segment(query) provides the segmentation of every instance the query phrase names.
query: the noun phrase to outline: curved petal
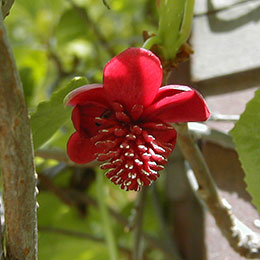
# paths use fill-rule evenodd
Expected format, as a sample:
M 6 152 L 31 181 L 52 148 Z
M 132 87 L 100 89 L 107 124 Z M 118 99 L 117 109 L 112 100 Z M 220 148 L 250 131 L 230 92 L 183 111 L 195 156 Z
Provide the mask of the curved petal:
M 108 110 L 108 108 L 98 103 L 92 103 L 94 102 L 83 105 L 76 105 L 72 112 L 72 118 L 73 124 L 76 130 L 80 132 L 80 134 L 90 137 L 94 136 L 100 128 L 99 127 L 95 120 L 96 117 L 101 117 L 104 112 Z
M 146 109 L 142 117 L 147 118 L 145 119 L 158 118 L 166 122 L 178 122 L 199 121 L 203 121 L 207 120 L 210 115 L 207 105 L 205 101 L 201 95 L 195 90 L 186 86 L 170 85 L 160 88 L 158 93 L 153 104 Z
M 104 89 L 110 103 L 115 101 L 121 103 L 126 107 L 128 111 L 136 104 L 147 106 L 151 104 L 157 94 L 158 90 L 161 85 L 162 79 L 162 69 L 160 61 L 152 52 L 141 48 L 129 48 L 108 62 L 104 70 Z
M 87 103 L 92 101 L 94 102 L 98 102 L 102 104 L 106 104 L 107 103 L 104 92 L 103 85 L 99 84 L 89 84 L 91 85 L 86 85 L 78 88 L 72 91 L 65 97 L 64 101 L 65 105 L 74 106 L 79 105 L 83 105 Z
M 95 159 L 95 155 L 98 151 L 98 150 L 90 140 L 89 138 L 81 137 L 79 133 L 75 131 L 71 136 L 67 144 L 67 152 L 70 159 L 74 162 L 80 164 L 84 164 L 94 160 Z

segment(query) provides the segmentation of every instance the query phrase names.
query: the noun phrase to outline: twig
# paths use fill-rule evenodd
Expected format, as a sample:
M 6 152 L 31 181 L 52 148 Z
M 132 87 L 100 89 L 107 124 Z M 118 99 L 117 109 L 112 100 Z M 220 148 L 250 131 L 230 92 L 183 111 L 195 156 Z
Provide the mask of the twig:
M 53 227 L 49 226 L 39 226 L 38 228 L 40 232 L 44 232 L 55 233 L 63 235 L 68 236 L 79 238 L 86 239 L 96 242 L 101 243 L 105 243 L 105 239 L 104 238 L 100 238 L 88 233 L 84 232 L 79 232 L 77 231 L 60 228 Z M 131 251 L 127 248 L 119 245 L 118 247 L 121 252 L 128 256 L 132 255 L 131 254 Z
M 232 208 L 225 200 L 221 199 L 218 193 L 217 188 L 211 176 L 210 172 L 202 155 L 198 147 L 193 140 L 188 130 L 187 124 L 176 124 L 176 128 L 178 132 L 178 140 L 181 150 L 188 161 L 195 175 L 199 185 L 199 193 L 209 209 L 222 233 L 227 239 L 234 250 L 242 256 L 249 258 L 256 259 L 260 259 L 260 235 L 251 230 L 241 222 L 233 215 L 231 210 Z
M 143 218 L 144 212 L 145 202 L 147 191 L 147 187 L 144 187 L 140 193 L 139 192 L 139 197 L 137 203 L 135 220 L 134 233 L 134 244 L 132 254 L 133 260 L 138 260 L 142 259 L 143 255 L 143 229 L 142 231 L 143 223 Z
M 37 259 L 37 241 L 36 196 L 35 184 L 36 184 L 32 142 L 29 120 L 21 83 L 10 46 L 6 31 L 3 22 L 3 18 L 0 9 L 0 160 L 3 182 L 3 189 L 5 212 L 6 240 L 6 252 L 8 258 L 21 260 L 25 259 L 30 260 Z
M 188 128 L 191 134 L 198 139 L 202 140 L 203 141 L 209 141 L 217 144 L 225 148 L 232 149 L 234 150 L 235 149 L 235 145 L 234 144 L 231 136 L 225 133 L 209 127 L 206 124 L 191 122 L 189 123 L 188 124 Z
M 77 5 L 71 0 L 67 0 L 71 5 L 86 22 L 87 26 L 91 28 L 93 31 L 99 42 L 103 47 L 108 52 L 111 57 L 114 57 L 116 54 L 112 47 L 109 44 L 107 40 L 94 21 L 93 23 L 86 9 Z
M 107 8 L 108 9 L 110 10 L 111 9 L 107 2 L 105 1 L 107 0 L 103 0 L 103 3 Z
M 99 165 L 99 163 L 98 161 L 94 161 L 87 164 L 77 164 L 71 161 L 68 157 L 65 151 L 58 149 L 37 149 L 35 152 L 35 156 L 42 157 L 40 158 L 47 159 L 51 159 L 66 163 L 70 166 L 83 167 L 94 167 Z
M 9 12 L 14 2 L 14 0 L 2 0 L 2 2 L 0 6 L 2 9 L 3 18 L 5 18 L 8 14 L 9 16 Z
M 240 116 L 238 115 L 227 115 L 216 113 L 211 113 L 211 115 L 209 119 L 211 121 L 216 121 L 231 122 L 237 122 L 239 120 Z

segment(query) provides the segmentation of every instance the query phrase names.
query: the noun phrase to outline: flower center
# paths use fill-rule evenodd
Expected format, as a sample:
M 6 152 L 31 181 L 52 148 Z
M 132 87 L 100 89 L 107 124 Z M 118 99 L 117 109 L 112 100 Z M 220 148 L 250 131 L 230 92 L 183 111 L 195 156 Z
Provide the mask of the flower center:
M 142 187 L 149 185 L 161 175 L 157 172 L 163 169 L 169 155 L 173 148 L 173 144 L 169 143 L 164 143 L 156 139 L 152 134 L 154 132 L 163 131 L 167 131 L 173 127 L 165 123 L 151 122 L 145 122 L 139 119 L 143 112 L 143 105 L 134 105 L 129 114 L 120 103 L 113 103 L 113 111 L 107 111 L 100 116 L 95 118 L 96 125 L 100 127 L 98 134 L 91 139 L 94 144 L 102 150 L 102 152 L 95 155 L 98 161 L 105 161 L 107 162 L 101 165 L 101 169 L 108 169 L 106 176 L 114 183 L 120 185 L 121 189 L 140 191 Z

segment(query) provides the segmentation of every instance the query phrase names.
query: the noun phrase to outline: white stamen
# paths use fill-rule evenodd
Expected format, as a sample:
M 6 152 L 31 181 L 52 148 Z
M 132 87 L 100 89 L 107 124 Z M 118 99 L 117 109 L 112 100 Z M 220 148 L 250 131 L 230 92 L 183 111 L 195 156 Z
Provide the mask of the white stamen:
M 142 186 L 143 184 L 143 183 L 138 177 L 137 181 L 138 185 Z
M 121 178 L 120 177 L 114 182 L 117 184 L 120 182 Z
M 142 168 L 142 172 L 146 175 L 149 176 L 150 174 L 150 173 L 146 171 L 143 169 Z
M 120 169 L 116 174 L 117 176 L 121 174 L 123 171 L 123 169 Z
M 143 165 L 143 162 L 138 159 L 136 159 L 134 160 L 137 165 L 139 166 Z

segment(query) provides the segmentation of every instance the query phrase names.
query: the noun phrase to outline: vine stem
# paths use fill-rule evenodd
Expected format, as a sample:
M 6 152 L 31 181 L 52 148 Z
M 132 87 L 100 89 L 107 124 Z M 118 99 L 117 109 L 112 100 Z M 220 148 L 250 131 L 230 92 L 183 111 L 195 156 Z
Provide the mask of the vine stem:
M 175 126 L 178 132 L 178 140 L 179 146 L 184 156 L 189 163 L 195 175 L 199 185 L 199 193 L 201 197 L 205 202 L 209 209 L 222 233 L 227 239 L 234 250 L 244 257 L 252 259 L 260 259 L 260 236 L 251 230 L 234 216 L 232 212 L 232 206 L 228 204 L 228 202 L 220 197 L 218 193 L 217 188 L 211 175 L 208 167 L 201 152 L 200 151 L 197 145 L 194 141 L 189 131 L 186 123 L 184 124 L 176 124 Z
M 104 178 L 103 173 L 101 172 L 97 172 L 97 195 L 98 203 L 102 220 L 103 221 L 103 225 L 105 236 L 106 242 L 109 250 L 110 260 L 118 260 L 118 253 L 115 238 L 113 232 L 110 218 L 108 210 L 105 199 L 106 199 L 105 191 Z

